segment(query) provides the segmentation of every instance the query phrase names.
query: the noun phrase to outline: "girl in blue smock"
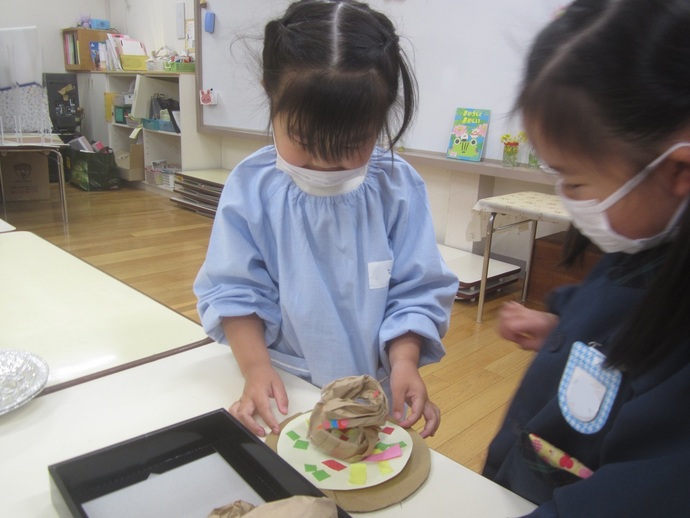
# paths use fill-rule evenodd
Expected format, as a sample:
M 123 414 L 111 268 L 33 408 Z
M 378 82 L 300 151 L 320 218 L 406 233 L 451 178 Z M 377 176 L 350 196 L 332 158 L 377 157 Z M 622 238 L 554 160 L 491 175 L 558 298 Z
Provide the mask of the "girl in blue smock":
M 290 5 L 282 17 L 269 22 L 265 28 L 262 83 L 268 98 L 274 143 L 250 155 L 231 172 L 221 197 L 206 258 L 194 286 L 203 327 L 214 340 L 230 344 L 245 380 L 243 395 L 229 410 L 254 432 L 265 435 L 257 415 L 276 433 L 280 428 L 270 406 L 273 398 L 280 413 L 288 413 L 288 397 L 275 365 L 320 386 L 340 377 L 368 374 L 380 380 L 392 400 L 391 413 L 407 428 L 424 416 L 423 436 L 434 434 L 440 423 L 440 411 L 429 399 L 417 367 L 440 360 L 445 352 L 440 340 L 447 328 L 458 280 L 444 265 L 437 247 L 425 186 L 417 172 L 390 150 L 412 121 L 416 100 L 415 81 L 403 55 L 392 23 L 383 15 L 358 2 L 305 0 Z
M 590 241 L 606 253 L 582 285 L 559 288 L 549 298 L 549 312 L 538 312 L 511 302 L 501 310 L 500 334 L 537 353 L 515 395 L 502 427 L 490 446 L 484 475 L 540 505 L 530 516 L 549 517 L 681 517 L 689 514 L 690 416 L 686 405 L 690 398 L 690 209 L 690 3 L 686 0 L 578 0 L 538 36 L 529 57 L 525 81 L 518 100 L 528 134 L 545 164 L 543 168 L 554 175 L 556 189 L 578 232 L 567 248 L 567 261 L 574 260 Z

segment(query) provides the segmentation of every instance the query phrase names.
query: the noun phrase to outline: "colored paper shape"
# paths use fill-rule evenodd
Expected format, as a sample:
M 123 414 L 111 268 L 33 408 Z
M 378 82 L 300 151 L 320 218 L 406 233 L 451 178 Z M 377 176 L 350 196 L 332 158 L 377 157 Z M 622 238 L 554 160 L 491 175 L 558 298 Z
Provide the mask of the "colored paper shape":
M 372 462 L 385 461 L 402 456 L 402 451 L 399 443 L 386 449 L 379 453 L 371 455 L 363 459 L 363 462 Z
M 308 414 L 304 414 L 286 424 L 278 439 L 277 446 L 277 453 L 319 489 L 332 490 L 356 490 L 371 487 L 387 481 L 396 476 L 403 470 L 411 455 L 412 447 L 404 447 L 405 444 L 413 445 L 408 431 L 389 421 L 383 427 L 394 429 L 390 436 L 380 432 L 375 454 L 379 454 L 392 447 L 399 448 L 402 452 L 401 456 L 378 462 L 359 462 L 365 469 L 366 480 L 362 484 L 359 474 L 355 473 L 356 484 L 351 482 L 351 464 L 340 459 L 336 459 L 318 448 L 312 447 L 308 437 Z M 301 450 L 298 446 L 308 446 Z M 344 466 L 344 469 L 336 470 L 340 466 Z M 328 474 L 329 478 L 322 475 Z
M 365 464 L 361 463 L 354 463 L 350 465 L 350 471 L 349 482 L 354 485 L 362 485 L 366 483 L 367 479 L 367 469 Z
M 330 478 L 330 476 L 326 471 L 322 470 L 318 470 L 311 473 L 313 477 L 315 477 L 317 481 L 321 482 L 329 478 Z
M 383 475 L 387 475 L 393 472 L 393 469 L 388 461 L 382 461 L 377 463 L 377 468 L 378 466 L 379 472 Z
M 334 459 L 329 459 L 321 463 L 332 469 L 336 471 L 340 471 L 344 469 L 346 469 L 347 466 Z

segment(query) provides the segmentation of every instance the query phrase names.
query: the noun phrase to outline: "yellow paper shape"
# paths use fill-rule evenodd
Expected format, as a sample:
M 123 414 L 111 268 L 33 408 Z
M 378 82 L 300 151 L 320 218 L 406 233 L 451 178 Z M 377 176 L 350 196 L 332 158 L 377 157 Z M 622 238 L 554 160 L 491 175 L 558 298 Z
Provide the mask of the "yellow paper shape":
M 352 463 L 350 466 L 350 470 L 349 483 L 356 485 L 362 485 L 366 483 L 367 477 L 366 464 L 362 463 Z
M 380 461 L 376 463 L 378 464 L 377 465 L 380 473 L 384 475 L 388 474 L 392 472 L 393 472 L 393 468 L 390 465 L 389 461 Z

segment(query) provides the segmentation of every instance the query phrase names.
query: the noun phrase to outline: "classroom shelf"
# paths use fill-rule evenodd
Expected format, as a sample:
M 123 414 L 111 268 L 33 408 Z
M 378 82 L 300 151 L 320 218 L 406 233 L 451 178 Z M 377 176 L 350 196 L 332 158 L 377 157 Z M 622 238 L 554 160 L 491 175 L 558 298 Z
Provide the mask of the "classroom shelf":
M 107 31 L 79 28 L 62 29 L 63 48 L 65 67 L 66 71 L 94 71 L 96 67 L 91 57 L 90 43 L 106 41 L 108 32 Z
M 172 191 L 172 182 L 160 182 L 150 181 L 154 176 L 145 174 L 145 168 L 151 168 L 153 162 L 164 160 L 170 166 L 187 169 L 215 168 L 220 165 L 221 157 L 220 136 L 196 132 L 196 107 L 198 99 L 194 74 L 117 72 L 115 73 L 103 73 L 106 77 L 106 91 L 115 94 L 121 94 L 134 88 L 134 100 L 131 107 L 131 116 L 140 119 L 148 118 L 151 96 L 155 94 L 163 94 L 180 102 L 180 133 L 151 129 L 142 127 L 136 140 L 132 138 L 133 127 L 119 123 L 115 123 L 111 117 L 108 126 L 108 136 L 109 144 L 117 154 L 130 152 L 132 145 L 138 142 L 143 146 L 143 163 L 136 167 L 137 175 L 133 176 L 122 170 L 121 175 L 124 180 L 141 180 L 147 185 L 168 191 Z

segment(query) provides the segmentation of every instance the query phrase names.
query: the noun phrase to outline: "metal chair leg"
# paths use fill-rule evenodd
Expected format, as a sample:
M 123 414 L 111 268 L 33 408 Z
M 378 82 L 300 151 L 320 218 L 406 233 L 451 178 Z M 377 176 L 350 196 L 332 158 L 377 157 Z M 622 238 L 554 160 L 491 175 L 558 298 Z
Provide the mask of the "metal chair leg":
M 480 285 L 476 322 L 480 323 L 482 322 L 484 301 L 485 299 L 491 248 L 492 240 L 494 229 L 494 222 L 497 214 L 496 212 L 492 212 L 489 217 L 487 227 L 487 231 L 484 254 L 482 269 L 482 275 Z

